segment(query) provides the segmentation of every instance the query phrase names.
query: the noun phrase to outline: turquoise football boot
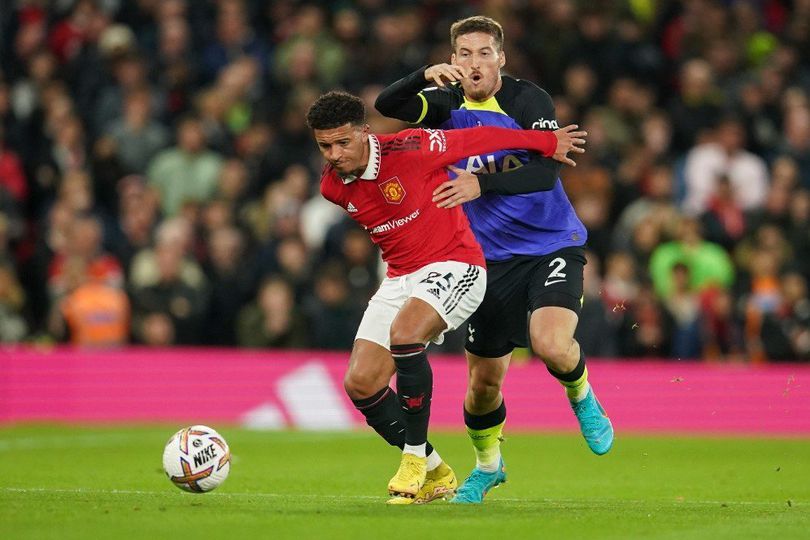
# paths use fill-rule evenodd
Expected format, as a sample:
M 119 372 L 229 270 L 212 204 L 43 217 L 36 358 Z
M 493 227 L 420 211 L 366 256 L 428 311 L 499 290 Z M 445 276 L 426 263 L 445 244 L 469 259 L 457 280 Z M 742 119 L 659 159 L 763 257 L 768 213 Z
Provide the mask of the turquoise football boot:
M 465 480 L 462 486 L 458 488 L 455 497 L 449 501 L 455 504 L 478 504 L 482 503 L 484 498 L 489 491 L 503 483 L 505 483 L 507 478 L 503 459 L 501 458 L 499 463 L 498 470 L 492 473 L 482 471 L 476 467 L 472 472 Z
M 591 450 L 598 455 L 602 455 L 606 453 L 611 449 L 614 438 L 614 431 L 612 425 L 603 408 L 596 398 L 592 389 L 589 389 L 587 395 L 583 400 L 570 403 L 579 423 L 582 434 Z

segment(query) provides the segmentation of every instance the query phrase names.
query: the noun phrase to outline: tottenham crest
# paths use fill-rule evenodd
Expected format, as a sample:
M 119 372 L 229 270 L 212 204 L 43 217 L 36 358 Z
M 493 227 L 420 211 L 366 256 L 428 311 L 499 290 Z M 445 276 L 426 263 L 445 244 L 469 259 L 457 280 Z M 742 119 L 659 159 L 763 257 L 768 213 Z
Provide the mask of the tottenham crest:
M 404 188 L 397 177 L 395 176 L 378 185 L 379 186 L 387 202 L 393 204 L 400 204 L 406 194 Z

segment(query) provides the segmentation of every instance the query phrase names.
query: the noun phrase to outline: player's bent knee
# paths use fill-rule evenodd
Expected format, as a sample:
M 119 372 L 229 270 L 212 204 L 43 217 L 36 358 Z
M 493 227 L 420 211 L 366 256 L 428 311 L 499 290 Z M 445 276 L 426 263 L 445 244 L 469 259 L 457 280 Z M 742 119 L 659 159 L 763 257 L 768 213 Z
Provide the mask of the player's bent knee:
M 390 382 L 390 377 L 386 378 L 380 372 L 365 370 L 351 370 L 346 373 L 343 380 L 344 390 L 351 399 L 363 399 L 372 396 Z
M 539 336 L 532 335 L 532 346 L 535 352 L 547 365 L 553 369 L 557 366 L 565 364 L 571 345 L 571 339 L 561 339 L 552 335 L 547 334 Z
M 484 380 L 471 380 L 470 383 L 469 388 L 471 396 L 474 400 L 486 402 L 498 396 L 501 389 L 500 381 L 494 380 L 482 379 Z
M 474 412 L 482 410 L 491 410 L 497 406 L 500 398 L 500 387 L 495 385 L 490 385 L 476 384 L 469 387 L 465 404 L 470 406 L 470 411 Z
M 400 329 L 391 328 L 390 339 L 391 345 L 405 345 L 417 343 L 425 343 L 429 340 L 420 333 L 408 328 Z

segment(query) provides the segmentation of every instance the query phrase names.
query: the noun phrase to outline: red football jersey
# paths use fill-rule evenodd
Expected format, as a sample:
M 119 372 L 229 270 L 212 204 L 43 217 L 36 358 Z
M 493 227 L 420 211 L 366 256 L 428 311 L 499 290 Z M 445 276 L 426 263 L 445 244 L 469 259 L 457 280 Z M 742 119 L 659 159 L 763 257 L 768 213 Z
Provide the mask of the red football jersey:
M 330 164 L 325 167 L 321 180 L 321 192 L 326 199 L 342 207 L 370 233 L 372 241 L 379 246 L 388 265 L 387 276 L 394 277 L 411 273 L 430 263 L 453 260 L 485 267 L 484 257 L 460 205 L 451 209 L 438 208 L 432 201 L 432 193 L 437 186 L 448 179 L 447 167 L 467 156 L 515 148 L 534 150 L 546 156 L 552 156 L 556 148 L 556 137 L 553 132 L 489 127 L 443 130 L 409 129 L 395 134 L 369 135 L 369 163 L 363 174 L 358 177 L 341 178 Z

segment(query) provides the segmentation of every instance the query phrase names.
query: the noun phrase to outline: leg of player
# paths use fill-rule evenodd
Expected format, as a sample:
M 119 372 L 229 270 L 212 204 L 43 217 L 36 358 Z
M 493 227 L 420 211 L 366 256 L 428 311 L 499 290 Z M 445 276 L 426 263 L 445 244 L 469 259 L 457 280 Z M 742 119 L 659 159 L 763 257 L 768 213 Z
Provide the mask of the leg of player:
M 403 450 L 405 443 L 405 413 L 401 408 L 397 393 L 388 385 L 396 368 L 390 352 L 381 345 L 365 339 L 357 339 L 353 346 L 348 369 L 344 378 L 344 387 L 355 406 L 364 416 L 368 425 L 372 428 L 389 444 Z M 457 483 L 453 471 L 442 460 L 439 454 L 428 441 L 426 445 L 428 481 L 418 494 L 415 501 L 421 503 L 429 502 L 449 491 L 454 491 Z
M 511 357 L 511 353 L 497 358 L 489 358 L 476 355 L 467 351 L 468 375 L 468 386 L 464 404 L 464 418 L 467 432 L 471 439 L 476 457 L 476 467 L 466 479 L 451 502 L 456 503 L 481 503 L 488 491 L 506 481 L 505 466 L 499 450 L 506 418 L 505 401 L 501 390 Z
M 397 393 L 399 397 L 400 406 L 406 415 L 405 443 L 401 463 L 398 471 L 389 483 L 389 493 L 394 497 L 389 502 L 394 504 L 406 503 L 415 498 L 425 483 L 427 469 L 426 447 L 433 381 L 432 372 L 426 353 L 426 343 L 446 329 L 447 324 L 430 304 L 418 298 L 412 298 L 407 300 L 391 325 L 391 352 L 396 366 L 397 380 Z
M 533 349 L 546 364 L 549 371 L 565 388 L 573 410 L 578 420 L 582 434 L 591 450 L 598 455 L 606 454 L 613 444 L 614 432 L 610 421 L 597 399 L 588 381 L 588 374 L 584 356 L 578 343 L 573 337 L 578 321 L 577 313 L 564 307 L 544 306 L 535 310 L 530 317 L 530 337 Z

